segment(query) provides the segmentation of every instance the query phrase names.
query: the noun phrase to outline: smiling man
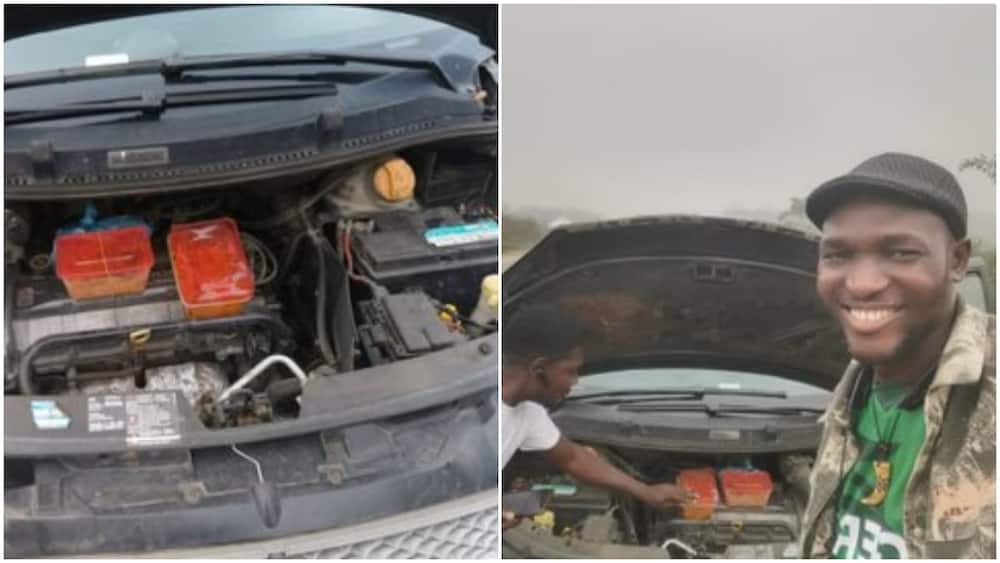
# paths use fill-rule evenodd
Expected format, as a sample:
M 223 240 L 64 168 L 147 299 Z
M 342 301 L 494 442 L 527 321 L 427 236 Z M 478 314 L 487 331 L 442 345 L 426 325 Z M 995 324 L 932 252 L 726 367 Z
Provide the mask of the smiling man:
M 816 287 L 822 301 L 841 325 L 852 359 L 824 416 L 824 432 L 811 479 L 811 494 L 803 522 L 802 547 L 804 557 L 869 558 L 995 558 L 995 371 L 994 318 L 963 303 L 956 289 L 969 263 L 970 243 L 966 236 L 967 209 L 961 188 L 952 174 L 936 164 L 914 156 L 890 153 L 868 159 L 848 174 L 825 183 L 810 194 L 805 211 L 822 232 Z

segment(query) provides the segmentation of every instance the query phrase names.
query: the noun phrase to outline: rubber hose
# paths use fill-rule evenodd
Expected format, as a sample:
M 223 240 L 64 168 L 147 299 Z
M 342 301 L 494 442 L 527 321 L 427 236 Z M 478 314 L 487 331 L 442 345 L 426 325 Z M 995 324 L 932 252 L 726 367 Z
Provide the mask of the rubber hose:
M 5 335 L 6 339 L 5 346 L 5 367 L 9 372 L 12 365 L 12 359 L 16 353 L 17 347 L 12 321 L 15 302 L 16 281 L 19 273 L 19 268 L 16 264 L 10 266 L 5 287 Z
M 309 232 L 301 232 L 294 238 L 285 254 L 285 258 L 279 268 L 279 272 L 275 282 L 275 286 L 280 286 L 283 282 L 296 255 L 302 241 L 308 236 Z
M 336 366 L 336 358 L 331 346 L 328 331 L 326 309 L 327 311 L 328 275 L 325 248 L 324 243 L 329 244 L 320 236 L 314 233 L 311 237 L 319 264 L 317 307 L 316 329 L 320 350 L 325 362 L 331 366 Z

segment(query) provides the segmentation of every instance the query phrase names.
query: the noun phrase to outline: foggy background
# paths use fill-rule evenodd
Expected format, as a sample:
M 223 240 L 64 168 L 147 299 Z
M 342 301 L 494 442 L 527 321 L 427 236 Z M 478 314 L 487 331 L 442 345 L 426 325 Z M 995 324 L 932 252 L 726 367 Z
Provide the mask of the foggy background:
M 746 217 L 811 228 L 791 198 L 802 198 L 822 182 L 846 172 L 866 158 L 887 151 L 910 152 L 950 168 L 962 185 L 970 208 L 970 236 L 993 248 L 995 236 L 995 184 L 984 171 L 958 168 L 964 159 L 983 154 L 995 161 L 995 7 L 985 6 L 526 6 L 502 6 L 502 194 L 505 255 L 531 245 L 554 223 L 654 214 L 689 213 Z

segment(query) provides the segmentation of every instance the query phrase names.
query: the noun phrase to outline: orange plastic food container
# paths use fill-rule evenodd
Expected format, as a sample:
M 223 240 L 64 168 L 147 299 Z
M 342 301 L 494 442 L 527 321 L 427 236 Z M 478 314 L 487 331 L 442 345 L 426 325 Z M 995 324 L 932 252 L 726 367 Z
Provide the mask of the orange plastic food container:
M 677 482 L 681 488 L 695 495 L 694 501 L 683 506 L 682 511 L 682 518 L 690 520 L 703 520 L 710 519 L 714 513 L 714 509 L 719 503 L 719 493 L 716 481 L 715 471 L 711 468 L 702 468 L 698 469 L 684 470 L 679 472 Z
M 767 505 L 773 489 L 773 484 L 770 474 L 764 471 L 752 470 L 721 470 L 720 476 L 725 502 L 730 506 L 757 507 L 763 507 Z
M 229 316 L 239 314 L 254 295 L 254 277 L 247 260 L 236 223 L 229 217 L 201 222 L 173 225 L 168 236 L 168 244 L 175 280 L 187 317 L 191 319 L 205 319 Z
M 148 232 L 144 226 L 132 227 L 58 236 L 55 240 L 56 274 L 63 282 L 69 295 L 74 299 L 80 300 L 136 293 L 140 293 L 145 290 L 154 260 Z

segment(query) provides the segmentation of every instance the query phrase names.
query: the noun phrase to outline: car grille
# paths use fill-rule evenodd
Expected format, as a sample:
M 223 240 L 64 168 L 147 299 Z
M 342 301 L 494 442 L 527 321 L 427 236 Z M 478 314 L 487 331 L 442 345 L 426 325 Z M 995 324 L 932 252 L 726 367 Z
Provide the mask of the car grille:
M 267 540 L 198 548 L 184 548 L 142 553 L 125 553 L 105 554 L 109 557 L 210 559 L 223 558 L 299 558 L 322 559 L 342 558 L 499 559 L 499 528 L 498 495 L 495 489 L 485 491 L 422 509 L 344 528 L 339 528 Z
M 372 541 L 360 542 L 326 550 L 297 554 L 301 557 L 322 559 L 343 558 L 387 559 L 403 558 L 479 559 L 497 559 L 497 535 L 498 517 L 496 506 L 488 509 L 437 524 L 416 529 L 393 536 L 387 536 Z

